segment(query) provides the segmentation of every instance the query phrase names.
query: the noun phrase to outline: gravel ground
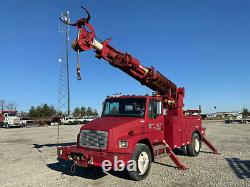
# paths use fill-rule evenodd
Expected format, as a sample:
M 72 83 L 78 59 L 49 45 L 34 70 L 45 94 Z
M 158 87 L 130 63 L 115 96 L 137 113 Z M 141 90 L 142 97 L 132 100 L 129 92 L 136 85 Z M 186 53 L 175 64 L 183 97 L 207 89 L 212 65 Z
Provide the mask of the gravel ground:
M 127 186 L 131 185 L 136 186 L 194 186 L 250 186 L 250 124 L 224 124 L 221 122 L 205 122 L 204 125 L 207 129 L 207 136 L 216 146 L 222 154 L 220 155 L 215 155 L 208 153 L 210 152 L 204 144 L 202 151 L 198 157 L 194 158 L 184 156 L 180 156 L 181 160 L 190 168 L 185 171 L 180 171 L 175 168 L 173 162 L 167 157 L 163 157 L 156 160 L 153 164 L 150 172 L 146 180 L 138 182 L 128 180 L 128 175 L 125 173 L 117 172 L 103 173 L 100 169 L 90 168 L 86 169 L 77 167 L 76 173 L 72 174 L 70 170 L 71 163 L 67 162 L 58 162 L 56 158 L 57 127 L 53 126 L 49 127 L 20 128 L 0 129 L 0 186 L 96 186 Z M 80 126 L 61 126 L 60 135 L 60 145 L 64 144 L 69 145 L 75 142 Z

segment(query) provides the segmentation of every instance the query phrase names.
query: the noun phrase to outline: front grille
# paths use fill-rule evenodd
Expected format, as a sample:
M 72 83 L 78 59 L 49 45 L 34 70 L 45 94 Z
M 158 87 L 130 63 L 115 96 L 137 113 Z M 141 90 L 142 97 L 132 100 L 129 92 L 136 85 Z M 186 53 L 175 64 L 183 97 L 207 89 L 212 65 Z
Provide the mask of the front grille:
M 13 120 L 14 124 L 16 124 L 20 123 L 20 119 L 15 119 Z
M 104 131 L 100 131 L 86 130 L 82 130 L 80 134 L 80 146 L 86 147 L 89 148 L 102 149 L 106 149 L 107 147 L 108 136 L 108 132 Z

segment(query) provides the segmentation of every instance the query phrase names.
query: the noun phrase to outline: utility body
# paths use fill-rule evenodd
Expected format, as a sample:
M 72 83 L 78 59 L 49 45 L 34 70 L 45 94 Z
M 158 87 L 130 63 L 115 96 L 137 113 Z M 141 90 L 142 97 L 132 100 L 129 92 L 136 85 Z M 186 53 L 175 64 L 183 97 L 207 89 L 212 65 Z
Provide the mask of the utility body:
M 100 41 L 96 39 L 93 26 L 89 23 L 90 17 L 88 12 L 88 17 L 79 19 L 76 23 L 70 23 L 65 20 L 61 20 L 66 24 L 78 27 L 78 36 L 72 43 L 72 47 L 77 53 L 89 50 L 94 50 L 97 58 L 103 59 L 112 66 L 121 70 L 155 92 L 152 96 L 119 95 L 106 98 L 103 105 L 102 116 L 94 120 L 81 127 L 80 131 L 77 137 L 77 146 L 58 147 L 58 157 L 65 160 L 73 160 L 77 165 L 85 167 L 92 166 L 101 166 L 104 160 L 109 160 L 114 168 L 114 157 L 116 156 L 126 164 L 130 160 L 135 160 L 137 164 L 137 171 L 129 171 L 129 174 L 133 180 L 141 180 L 145 179 L 149 172 L 152 161 L 158 156 L 164 154 L 168 155 L 174 162 L 178 169 L 188 169 L 175 154 L 173 151 L 178 148 L 186 150 L 187 154 L 191 156 L 198 156 L 203 141 L 215 154 L 219 154 L 216 149 L 205 137 L 205 128 L 202 127 L 202 120 L 201 116 L 196 114 L 201 110 L 183 110 L 184 105 L 183 101 L 185 94 L 185 89 L 181 87 L 179 88 L 171 81 L 152 67 L 144 67 L 139 60 L 127 53 L 122 52 L 116 49 L 109 44 L 111 39 Z M 77 74 L 80 78 L 80 67 L 78 63 L 77 70 Z

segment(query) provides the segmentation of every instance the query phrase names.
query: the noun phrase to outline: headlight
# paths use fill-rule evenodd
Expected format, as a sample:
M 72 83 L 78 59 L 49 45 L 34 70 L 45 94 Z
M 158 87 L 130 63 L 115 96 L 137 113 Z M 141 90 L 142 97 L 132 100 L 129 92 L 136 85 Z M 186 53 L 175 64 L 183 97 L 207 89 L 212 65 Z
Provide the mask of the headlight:
M 120 140 L 119 143 L 119 148 L 128 148 L 128 141 L 124 140 Z

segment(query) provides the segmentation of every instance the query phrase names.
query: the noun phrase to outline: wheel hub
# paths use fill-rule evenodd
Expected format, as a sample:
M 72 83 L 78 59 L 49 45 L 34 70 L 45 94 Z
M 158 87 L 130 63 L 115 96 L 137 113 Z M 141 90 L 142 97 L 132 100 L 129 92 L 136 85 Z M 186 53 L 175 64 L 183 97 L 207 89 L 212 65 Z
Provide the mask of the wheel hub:
M 141 152 L 141 153 L 138 159 L 138 165 L 139 173 L 140 175 L 144 175 L 146 172 L 148 168 L 149 164 L 149 157 L 147 153 L 145 152 Z
M 196 152 L 199 152 L 200 148 L 200 142 L 198 138 L 195 138 L 195 143 L 194 141 L 195 145 L 194 148 Z

